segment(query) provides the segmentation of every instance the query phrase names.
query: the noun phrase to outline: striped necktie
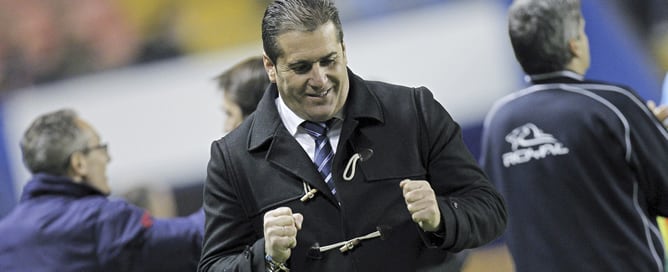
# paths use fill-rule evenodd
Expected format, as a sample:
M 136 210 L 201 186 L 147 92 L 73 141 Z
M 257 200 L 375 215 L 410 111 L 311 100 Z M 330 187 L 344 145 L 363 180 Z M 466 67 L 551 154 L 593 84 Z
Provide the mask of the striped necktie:
M 336 190 L 332 176 L 331 167 L 334 154 L 327 135 L 329 121 L 326 123 L 319 123 L 308 121 L 304 121 L 301 125 L 305 130 L 315 141 L 315 147 L 314 162 L 318 169 L 318 171 L 322 176 L 333 194 L 336 195 Z

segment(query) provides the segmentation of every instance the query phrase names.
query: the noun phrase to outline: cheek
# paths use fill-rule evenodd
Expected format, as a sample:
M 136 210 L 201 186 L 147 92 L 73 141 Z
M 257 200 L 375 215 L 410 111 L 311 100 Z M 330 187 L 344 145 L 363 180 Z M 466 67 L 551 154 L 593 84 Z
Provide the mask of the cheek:
M 230 118 L 231 122 L 236 126 L 240 124 L 243 120 L 243 118 L 240 112 L 235 112 Z
M 282 94 L 285 93 L 289 95 L 295 95 L 300 88 L 300 86 L 305 86 L 308 81 L 308 76 L 304 75 L 292 74 L 278 79 L 277 84 L 280 88 L 282 90 Z
M 231 116 L 228 116 L 225 121 L 224 126 L 224 130 L 225 132 L 229 132 L 238 126 L 239 122 L 236 120 L 238 119 Z
M 99 164 L 96 168 L 97 172 L 102 173 L 100 174 L 105 174 L 105 173 L 107 166 L 106 160 L 103 158 L 101 158 Z
M 230 108 L 228 116 L 226 117 L 225 124 L 225 130 L 228 132 L 240 125 L 243 120 L 243 116 L 241 112 L 241 110 L 238 106 L 234 108 Z

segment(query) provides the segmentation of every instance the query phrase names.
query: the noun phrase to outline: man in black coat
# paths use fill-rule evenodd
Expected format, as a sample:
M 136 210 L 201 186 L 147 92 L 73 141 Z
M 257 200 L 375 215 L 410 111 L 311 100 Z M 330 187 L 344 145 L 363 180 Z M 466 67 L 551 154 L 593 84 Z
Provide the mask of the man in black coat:
M 490 184 L 463 143 L 460 128 L 426 88 L 411 88 L 363 80 L 348 69 L 342 30 L 337 10 L 330 1 L 281 0 L 271 3 L 265 13 L 262 25 L 265 67 L 272 83 L 254 113 L 234 131 L 212 144 L 205 194 L 206 228 L 203 254 L 199 271 L 371 271 L 413 271 L 445 266 L 455 252 L 482 245 L 496 238 L 505 228 L 506 213 L 503 200 Z

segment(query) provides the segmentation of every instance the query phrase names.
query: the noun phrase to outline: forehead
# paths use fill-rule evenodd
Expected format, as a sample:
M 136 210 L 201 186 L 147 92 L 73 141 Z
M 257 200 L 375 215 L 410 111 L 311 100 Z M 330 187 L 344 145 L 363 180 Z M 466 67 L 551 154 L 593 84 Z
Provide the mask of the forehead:
M 291 63 L 301 61 L 315 61 L 334 52 L 339 52 L 341 48 L 338 38 L 338 32 L 334 23 L 328 22 L 311 31 L 289 31 L 279 35 L 277 38 L 277 43 L 283 54 L 278 58 L 278 62 L 283 61 L 287 63 Z
M 83 132 L 88 138 L 88 139 L 93 141 L 94 142 L 99 142 L 100 138 L 98 134 L 94 128 L 86 121 L 80 118 L 77 118 L 76 123 L 77 125 Z

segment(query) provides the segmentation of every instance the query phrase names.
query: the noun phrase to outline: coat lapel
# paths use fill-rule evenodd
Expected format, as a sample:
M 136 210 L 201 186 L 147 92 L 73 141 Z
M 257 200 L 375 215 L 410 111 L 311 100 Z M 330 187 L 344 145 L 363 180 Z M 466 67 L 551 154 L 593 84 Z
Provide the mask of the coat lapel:
M 364 148 L 374 149 L 373 143 L 364 133 L 365 128 L 380 123 L 384 123 L 384 118 L 382 108 L 378 99 L 369 89 L 364 80 L 348 70 L 351 87 L 350 88 L 349 96 L 346 102 L 345 118 L 339 143 L 335 163 L 340 164 L 347 162 L 350 156 Z M 346 152 L 346 146 L 352 147 L 352 152 Z
M 336 197 L 331 192 L 311 160 L 299 144 L 283 125 L 275 105 L 275 99 L 279 96 L 275 84 L 271 84 L 265 93 L 256 110 L 249 134 L 248 145 L 248 152 L 253 153 L 266 152 L 265 159 L 270 163 L 295 176 L 297 182 L 305 182 L 327 197 L 330 201 L 337 203 Z M 351 155 L 363 148 L 369 148 L 373 150 L 373 143 L 364 135 L 364 127 L 383 122 L 383 113 L 378 99 L 368 88 L 365 81 L 348 70 L 351 85 L 345 110 L 343 127 L 335 157 L 333 171 L 335 182 L 341 181 L 343 172 L 344 164 Z
M 293 175 L 298 183 L 304 182 L 308 183 L 311 187 L 316 189 L 334 203 L 338 202 L 325 183 L 322 177 L 311 160 L 299 144 L 283 125 L 275 105 L 275 100 L 278 94 L 275 84 L 271 84 L 264 96 L 258 105 L 251 128 L 249 135 L 248 146 L 249 153 L 258 153 L 265 152 L 265 159 L 270 163 L 276 166 L 284 171 Z

